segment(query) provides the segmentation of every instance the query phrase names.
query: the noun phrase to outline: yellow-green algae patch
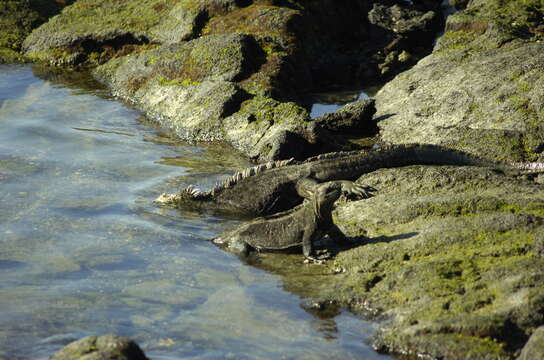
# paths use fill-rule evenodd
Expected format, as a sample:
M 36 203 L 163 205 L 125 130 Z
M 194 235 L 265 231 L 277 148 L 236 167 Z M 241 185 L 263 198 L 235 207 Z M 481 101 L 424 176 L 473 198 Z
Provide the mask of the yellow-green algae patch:
M 286 288 L 302 296 L 315 298 L 315 309 L 325 311 L 333 304 L 346 306 L 355 311 L 385 320 L 374 342 L 375 347 L 383 351 L 403 354 L 409 358 L 423 357 L 451 359 L 513 359 L 533 331 L 544 322 L 544 261 L 538 247 L 544 235 L 544 190 L 531 180 L 477 167 L 434 167 L 413 166 L 399 169 L 384 169 L 362 176 L 357 182 L 375 187 L 378 191 L 374 198 L 352 202 L 339 202 L 335 214 L 335 221 L 353 240 L 353 247 L 338 252 L 335 259 L 321 266 L 303 265 L 299 256 L 284 256 L 281 261 L 271 255 L 262 256 L 257 266 L 283 274 Z
M 0 4 L 0 63 L 10 63 L 21 62 L 25 60 L 20 53 L 21 47 L 24 40 L 34 28 L 46 21 L 49 17 L 57 13 L 66 5 L 74 1 L 52 0 L 40 0 L 36 1 L 20 0 L 3 0 Z
M 544 191 L 535 183 L 475 168 L 430 168 L 412 167 L 404 169 L 387 169 L 362 177 L 360 181 L 378 188 L 379 195 L 374 199 L 360 201 L 340 208 L 336 221 L 354 237 L 367 237 L 367 244 L 339 254 L 334 264 L 341 272 L 330 294 L 325 297 L 367 313 L 384 314 L 391 320 L 378 335 L 376 345 L 383 350 L 422 356 L 467 359 L 510 359 L 537 326 L 544 322 L 544 260 L 534 251 L 535 241 L 543 236 Z M 484 206 L 473 206 L 485 199 Z M 414 203 L 415 207 L 428 211 L 414 211 Z M 507 189 L 516 189 L 515 195 Z

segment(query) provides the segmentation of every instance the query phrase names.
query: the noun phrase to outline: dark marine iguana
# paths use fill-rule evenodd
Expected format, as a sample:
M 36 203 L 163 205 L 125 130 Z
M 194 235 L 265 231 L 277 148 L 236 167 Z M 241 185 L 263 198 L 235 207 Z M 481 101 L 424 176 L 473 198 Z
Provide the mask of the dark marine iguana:
M 304 257 L 313 261 L 319 261 L 314 255 L 313 243 L 328 234 L 335 241 L 345 241 L 346 237 L 333 222 L 332 213 L 334 202 L 341 196 L 343 185 L 338 181 L 332 181 L 317 185 L 309 200 L 292 209 L 269 216 L 261 217 L 245 223 L 233 230 L 227 231 L 211 241 L 241 256 L 248 256 L 251 251 L 280 251 L 302 246 Z
M 177 194 L 168 195 L 164 194 L 155 201 L 161 203 L 172 204 L 178 207 L 187 207 L 196 206 L 202 209 L 210 209 L 254 216 L 261 216 L 283 211 L 299 204 L 303 198 L 309 198 L 314 187 L 319 183 L 335 180 L 354 180 L 364 174 L 383 168 L 401 167 L 411 165 L 452 165 L 489 167 L 505 171 L 511 170 L 529 172 L 544 172 L 544 163 L 506 163 L 489 160 L 461 151 L 446 148 L 438 145 L 420 144 L 382 146 L 375 150 L 369 150 L 324 154 L 301 162 L 290 160 L 268 163 L 236 173 L 231 179 L 209 191 L 204 192 L 192 187 L 182 190 Z M 341 183 L 343 191 L 358 196 L 365 195 L 366 189 L 349 181 Z

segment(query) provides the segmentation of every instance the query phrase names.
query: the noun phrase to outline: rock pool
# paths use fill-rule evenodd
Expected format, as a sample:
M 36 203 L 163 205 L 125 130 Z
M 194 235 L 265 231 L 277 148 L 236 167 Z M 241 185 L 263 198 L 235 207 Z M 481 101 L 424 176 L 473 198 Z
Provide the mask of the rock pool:
M 46 359 L 70 341 L 89 335 L 114 333 L 134 338 L 151 359 L 386 359 L 391 358 L 374 353 L 364 340 L 372 334 L 374 325 L 345 312 L 332 319 L 318 319 L 299 307 L 301 298 L 284 290 L 281 277 L 247 265 L 205 241 L 235 221 L 193 213 L 157 208 L 152 201 L 162 192 L 173 192 L 182 184 L 197 183 L 208 186 L 249 163 L 241 156 L 224 146 L 197 146 L 180 143 L 157 130 L 137 112 L 109 97 L 107 91 L 80 74 L 50 74 L 42 69 L 25 66 L 0 66 L 0 359 Z

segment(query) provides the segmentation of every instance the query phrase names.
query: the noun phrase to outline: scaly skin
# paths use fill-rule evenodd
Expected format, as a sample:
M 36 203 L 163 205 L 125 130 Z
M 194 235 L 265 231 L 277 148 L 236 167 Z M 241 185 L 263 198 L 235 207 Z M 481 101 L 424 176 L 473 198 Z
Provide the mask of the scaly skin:
M 533 172 L 543 170 L 543 163 L 515 164 L 501 163 L 488 160 L 464 152 L 435 145 L 414 144 L 385 146 L 375 150 L 327 154 L 301 162 L 292 161 L 276 163 L 253 174 L 255 168 L 236 175 L 233 179 L 209 192 L 201 192 L 192 188 L 186 189 L 175 195 L 162 195 L 157 201 L 163 203 L 169 203 L 179 207 L 191 207 L 252 216 L 262 216 L 275 213 L 289 209 L 301 203 L 304 198 L 309 198 L 318 183 L 336 180 L 354 180 L 364 174 L 383 168 L 399 167 L 411 165 L 451 165 L 491 167 L 505 171 L 509 170 Z M 361 196 L 368 193 L 364 187 L 345 181 L 342 185 L 342 190 L 356 196 Z
M 271 216 L 258 218 L 244 224 L 233 230 L 224 233 L 211 241 L 241 256 L 247 256 L 252 250 L 263 251 L 279 251 L 302 246 L 304 256 L 309 259 L 318 260 L 314 257 L 313 242 L 320 239 L 326 234 L 336 240 L 341 241 L 345 239 L 344 234 L 333 224 L 332 213 L 334 203 L 341 195 L 343 186 L 342 182 L 332 181 L 317 186 L 309 200 L 294 208 Z

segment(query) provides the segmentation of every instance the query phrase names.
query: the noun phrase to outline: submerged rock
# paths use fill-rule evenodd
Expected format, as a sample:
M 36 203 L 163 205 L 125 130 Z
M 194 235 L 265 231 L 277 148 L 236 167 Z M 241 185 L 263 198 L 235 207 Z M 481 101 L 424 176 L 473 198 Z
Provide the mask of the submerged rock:
M 125 337 L 113 335 L 104 335 L 102 336 L 90 336 L 74 342 L 68 345 L 54 355 L 50 360 L 149 360 L 136 343 Z

